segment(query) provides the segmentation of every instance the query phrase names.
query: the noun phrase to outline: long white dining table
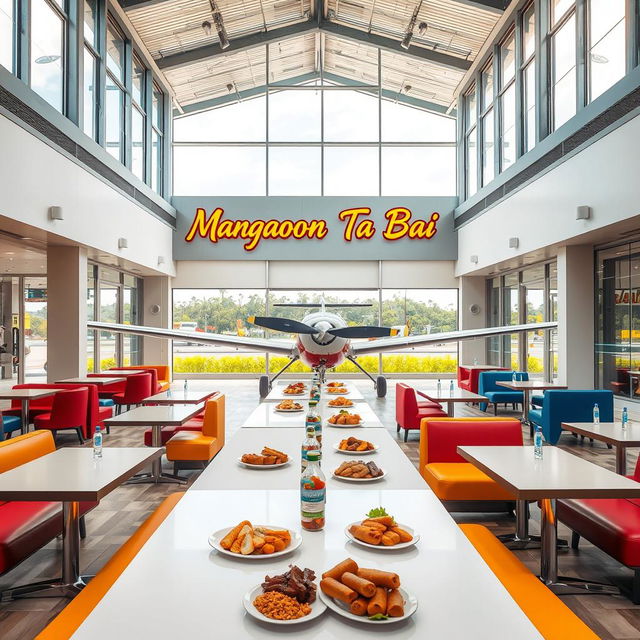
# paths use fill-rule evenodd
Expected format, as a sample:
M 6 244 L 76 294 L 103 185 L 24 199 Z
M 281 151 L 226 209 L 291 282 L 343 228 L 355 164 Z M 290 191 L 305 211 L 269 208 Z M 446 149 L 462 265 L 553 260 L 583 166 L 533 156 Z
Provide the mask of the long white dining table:
M 157 640 L 231 638 L 304 638 L 310 640 L 370 640 L 374 637 L 409 640 L 495 640 L 499 639 L 538 640 L 543 638 L 523 613 L 432 492 L 373 488 L 331 492 L 327 502 L 325 530 L 318 532 L 302 532 L 302 546 L 286 556 L 249 561 L 221 556 L 208 545 L 208 538 L 213 532 L 248 519 L 257 524 L 269 524 L 300 530 L 298 490 L 244 490 L 188 491 L 72 637 L 77 640 L 124 640 L 146 638 Z M 243 611 L 242 596 L 263 581 L 265 576 L 284 573 L 291 564 L 314 570 L 317 576 L 349 556 L 360 565 L 399 573 L 403 588 L 418 599 L 418 609 L 410 619 L 393 624 L 376 625 L 349 622 L 328 610 L 314 621 L 286 627 L 258 622 Z M 372 507 L 382 505 L 402 523 L 412 526 L 421 536 L 416 546 L 402 551 L 387 552 L 366 549 L 347 540 L 344 527 L 361 518 Z
M 271 427 L 298 428 L 305 425 L 305 417 L 308 410 L 308 402 L 299 402 L 303 407 L 303 411 L 295 412 L 283 412 L 276 409 L 277 403 L 267 402 L 261 402 L 242 424 L 243 428 L 266 428 Z M 361 415 L 364 428 L 383 428 L 383 424 L 367 403 L 359 402 L 353 407 L 347 408 L 347 411 Z M 322 401 L 316 406 L 324 422 L 331 416 L 340 412 L 340 407 L 329 407 L 326 401 Z
M 204 470 L 192 486 L 190 490 L 212 490 L 222 488 L 246 490 L 256 487 L 263 489 L 289 489 L 298 487 L 301 471 L 301 446 L 305 436 L 304 428 L 292 429 L 269 428 L 260 430 L 241 429 L 226 444 L 213 463 Z M 321 466 L 327 480 L 327 491 L 346 490 L 422 489 L 430 490 L 417 470 L 385 428 L 376 430 L 324 428 Z M 385 476 L 374 481 L 357 483 L 332 477 L 333 472 L 343 462 L 353 460 L 373 461 L 385 472 Z M 286 453 L 291 458 L 287 466 L 276 468 L 250 469 L 238 462 L 244 453 L 260 453 L 264 445 Z M 351 435 L 369 440 L 380 447 L 376 452 L 360 456 L 346 455 L 335 450 L 333 446 Z
M 306 385 L 302 394 L 285 394 L 284 389 L 290 384 L 298 382 L 297 378 L 292 380 L 278 381 L 274 383 L 271 390 L 264 400 L 269 401 L 280 401 L 284 399 L 301 399 L 308 400 L 309 398 L 311 384 L 309 380 L 305 380 Z M 344 381 L 344 387 L 349 392 L 343 396 L 358 402 L 363 402 L 364 398 L 362 394 L 356 386 L 352 382 Z M 341 396 L 342 394 L 330 394 L 326 384 L 321 387 L 321 395 L 322 399 Z

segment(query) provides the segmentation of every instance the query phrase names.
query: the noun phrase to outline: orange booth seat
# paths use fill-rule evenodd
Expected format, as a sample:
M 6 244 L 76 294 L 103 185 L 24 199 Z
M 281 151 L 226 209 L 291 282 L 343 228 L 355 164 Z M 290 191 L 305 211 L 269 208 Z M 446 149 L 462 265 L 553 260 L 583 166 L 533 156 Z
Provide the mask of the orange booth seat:
M 521 421 L 511 418 L 424 418 L 421 422 L 420 455 L 420 473 L 439 499 L 444 502 L 495 501 L 513 501 L 515 497 L 503 488 L 475 466 L 465 460 L 457 452 L 457 447 L 462 445 L 473 446 L 523 446 Z
M 118 550 L 105 565 L 80 593 L 58 614 L 40 634 L 36 636 L 36 640 L 64 640 L 70 638 L 104 596 L 148 540 L 170 513 L 185 493 L 177 492 L 166 497 L 156 509 L 135 532 Z
M 135 365 L 119 367 L 117 369 L 144 370 L 155 370 L 157 375 L 157 383 L 156 390 L 152 390 L 152 394 L 163 392 L 169 389 L 171 380 L 171 368 L 167 365 L 152 365 L 142 364 L 140 365 Z
M 199 462 L 204 466 L 224 447 L 225 437 L 225 394 L 218 394 L 206 402 L 201 431 L 180 430 L 166 443 L 166 455 L 168 460 L 174 462 L 174 472 L 177 472 L 183 462 Z
M 549 589 L 497 538 L 485 526 L 473 524 L 460 524 L 461 529 L 508 592 L 519 607 L 546 640 L 596 640 L 600 638 Z

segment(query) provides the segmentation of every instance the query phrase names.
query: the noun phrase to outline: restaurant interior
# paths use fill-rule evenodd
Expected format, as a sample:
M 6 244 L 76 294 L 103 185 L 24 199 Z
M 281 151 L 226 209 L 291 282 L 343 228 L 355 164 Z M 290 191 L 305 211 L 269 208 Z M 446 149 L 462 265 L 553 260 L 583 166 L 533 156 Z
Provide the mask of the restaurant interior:
M 234 638 L 276 637 L 519 640 L 640 640 L 640 144 L 640 0 L 0 0 L 0 639 L 7 640 Z

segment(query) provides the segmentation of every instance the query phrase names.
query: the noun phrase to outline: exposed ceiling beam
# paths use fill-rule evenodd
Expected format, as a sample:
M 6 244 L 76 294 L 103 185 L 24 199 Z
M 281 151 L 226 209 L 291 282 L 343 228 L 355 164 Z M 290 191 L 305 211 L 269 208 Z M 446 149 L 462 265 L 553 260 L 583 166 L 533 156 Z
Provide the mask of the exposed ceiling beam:
M 278 28 L 265 32 L 261 32 L 230 40 L 230 46 L 223 51 L 217 41 L 197 48 L 160 58 L 156 60 L 159 69 L 169 69 L 188 65 L 201 60 L 243 51 L 274 42 L 290 38 L 317 28 L 314 22 L 306 21 Z
M 238 95 L 242 101 L 264 95 L 266 91 L 266 84 L 256 87 L 230 94 L 204 100 L 182 106 L 183 112 L 174 111 L 175 118 L 185 116 L 238 102 Z M 382 98 L 443 115 L 447 115 L 448 107 L 386 89 L 382 89 Z M 321 78 L 319 73 L 312 72 L 288 79 L 279 84 L 270 84 L 270 90 L 276 90 L 280 87 L 308 82 Z M 325 78 L 347 86 L 351 84 L 358 85 L 359 83 L 335 74 L 325 74 Z M 449 113 L 450 117 L 455 117 L 455 109 L 453 113 Z
M 325 20 L 320 22 L 319 27 L 315 19 L 231 40 L 228 48 L 223 51 L 217 42 L 183 52 L 157 59 L 157 66 L 162 70 L 188 65 L 201 60 L 249 49 L 262 45 L 279 41 L 319 29 L 345 39 L 364 43 L 388 51 L 436 63 L 443 66 L 463 71 L 468 70 L 471 65 L 471 61 L 440 51 L 414 45 L 407 50 L 403 50 L 400 46 L 400 42 L 388 37 L 365 32 L 348 26 Z
M 144 7 L 152 6 L 164 3 L 170 0 L 118 0 L 121 7 L 126 10 Z
M 470 6 L 481 7 L 487 9 L 493 10 L 497 12 L 502 13 L 507 7 L 510 4 L 511 0 L 455 0 L 456 2 Z

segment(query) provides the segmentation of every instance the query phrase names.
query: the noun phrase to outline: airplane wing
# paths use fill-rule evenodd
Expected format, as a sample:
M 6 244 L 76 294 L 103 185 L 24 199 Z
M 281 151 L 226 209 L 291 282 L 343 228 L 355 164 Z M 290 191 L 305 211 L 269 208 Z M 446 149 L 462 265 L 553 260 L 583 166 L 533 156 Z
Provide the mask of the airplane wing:
M 188 332 L 171 329 L 135 325 L 87 321 L 87 328 L 118 333 L 125 333 L 167 339 L 171 339 L 206 345 L 210 344 L 235 348 L 249 349 L 257 351 L 289 356 L 296 354 L 295 343 L 291 341 L 274 339 L 274 340 L 241 336 L 237 336 L 202 332 Z
M 396 351 L 403 349 L 431 344 L 437 344 L 468 339 L 475 339 L 493 336 L 557 328 L 557 322 L 533 323 L 518 325 L 473 329 L 413 336 L 399 336 L 373 340 L 365 342 L 352 344 L 351 349 L 354 356 L 383 352 Z

